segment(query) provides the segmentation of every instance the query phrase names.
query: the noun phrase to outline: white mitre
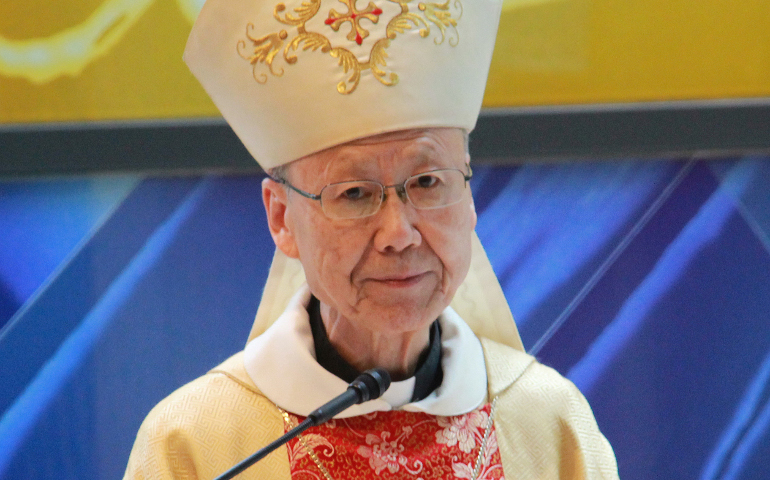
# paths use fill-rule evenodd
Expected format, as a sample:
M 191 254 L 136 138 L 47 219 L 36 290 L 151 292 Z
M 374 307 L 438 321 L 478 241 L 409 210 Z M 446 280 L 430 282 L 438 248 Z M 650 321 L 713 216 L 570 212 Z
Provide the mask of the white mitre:
M 250 153 L 266 171 L 327 148 L 372 135 L 414 128 L 452 127 L 471 132 L 479 115 L 503 0 L 447 0 L 445 4 L 404 0 L 267 0 L 207 0 L 193 27 L 183 58 Z M 478 335 L 523 350 L 510 310 L 480 242 L 475 234 L 469 275 L 458 290 L 451 305 Z M 250 339 L 264 332 L 286 308 L 289 300 L 305 280 L 301 264 L 276 251 Z

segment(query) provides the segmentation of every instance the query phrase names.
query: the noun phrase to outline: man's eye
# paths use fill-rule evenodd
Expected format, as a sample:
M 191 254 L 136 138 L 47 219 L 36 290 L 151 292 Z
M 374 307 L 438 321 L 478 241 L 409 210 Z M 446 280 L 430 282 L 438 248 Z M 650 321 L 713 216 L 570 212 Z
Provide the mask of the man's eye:
M 436 175 L 421 175 L 415 179 L 414 185 L 420 188 L 429 188 L 437 186 L 440 180 Z
M 353 187 L 347 189 L 343 191 L 341 197 L 346 200 L 359 200 L 365 197 L 366 193 L 363 188 L 359 187 Z

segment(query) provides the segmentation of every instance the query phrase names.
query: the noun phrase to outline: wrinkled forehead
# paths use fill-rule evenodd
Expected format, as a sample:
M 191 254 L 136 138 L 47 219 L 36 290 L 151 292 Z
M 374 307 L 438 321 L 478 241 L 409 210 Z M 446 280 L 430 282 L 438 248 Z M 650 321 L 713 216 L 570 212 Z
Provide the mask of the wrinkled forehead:
M 461 168 L 467 161 L 467 135 L 464 130 L 457 128 L 428 128 L 396 131 L 365 137 L 320 151 L 288 164 L 282 173 L 314 179 L 336 180 L 366 178 L 373 176 L 409 175 L 421 170 L 440 168 Z
M 435 135 L 450 137 L 454 136 L 460 138 L 467 137 L 465 130 L 459 128 L 445 127 L 431 127 L 427 128 L 411 129 L 380 133 L 380 134 L 363 137 L 343 144 L 341 146 L 369 145 L 373 144 L 384 143 L 395 141 L 413 140 L 428 136 Z

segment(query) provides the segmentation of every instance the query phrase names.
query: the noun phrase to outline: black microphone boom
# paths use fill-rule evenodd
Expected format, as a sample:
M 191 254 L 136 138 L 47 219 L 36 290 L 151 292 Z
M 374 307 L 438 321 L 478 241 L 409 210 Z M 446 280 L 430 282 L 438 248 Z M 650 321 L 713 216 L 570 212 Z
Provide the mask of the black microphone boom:
M 380 397 L 390 385 L 390 378 L 388 373 L 384 369 L 376 368 L 367 371 L 360 375 L 350 384 L 345 392 L 309 414 L 307 418 L 312 419 L 312 425 L 316 426 L 326 422 L 342 411 L 355 404 L 359 404 Z
M 390 387 L 390 376 L 384 369 L 376 368 L 367 371 L 360 375 L 350 384 L 345 392 L 309 414 L 304 421 L 267 446 L 259 450 L 214 480 L 228 480 L 237 475 L 282 445 L 312 426 L 317 426 L 329 420 L 350 406 L 378 398 Z

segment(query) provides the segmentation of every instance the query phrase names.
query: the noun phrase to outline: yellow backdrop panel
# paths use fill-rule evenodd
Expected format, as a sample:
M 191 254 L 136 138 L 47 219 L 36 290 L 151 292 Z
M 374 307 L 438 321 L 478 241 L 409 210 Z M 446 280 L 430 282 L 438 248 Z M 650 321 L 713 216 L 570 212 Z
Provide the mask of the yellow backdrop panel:
M 504 106 L 680 100 L 770 96 L 770 2 L 763 0 L 506 0 L 485 99 L 488 106 Z
M 506 0 L 485 100 L 486 106 L 512 106 L 703 99 L 770 96 L 770 4 L 764 0 Z M 188 117 L 217 115 L 215 108 L 182 63 L 181 56 L 189 29 L 204 0 L 5 0 L 0 3 L 0 123 Z

